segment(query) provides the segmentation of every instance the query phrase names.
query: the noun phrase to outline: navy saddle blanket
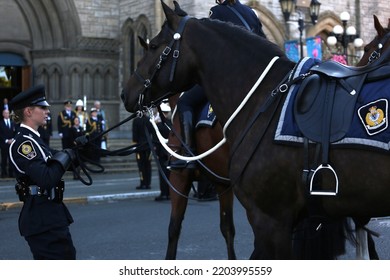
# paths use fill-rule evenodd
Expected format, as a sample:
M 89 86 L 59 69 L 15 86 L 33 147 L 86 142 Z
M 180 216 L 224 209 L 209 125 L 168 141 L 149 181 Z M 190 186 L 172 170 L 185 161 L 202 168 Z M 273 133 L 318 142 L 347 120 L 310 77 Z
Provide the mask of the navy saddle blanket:
M 216 120 L 216 116 L 209 102 L 207 102 L 202 108 L 199 113 L 198 116 L 198 118 L 196 124 L 196 128 L 203 127 L 212 127 L 215 125 L 217 118 Z
M 342 145 L 355 146 L 362 146 L 376 148 L 389 151 L 390 147 L 390 130 L 388 127 L 388 111 L 390 96 L 390 79 L 383 79 L 383 80 L 365 83 L 358 97 L 353 114 L 351 125 L 344 138 L 332 143 L 332 146 Z M 304 138 L 298 127 L 294 119 L 294 106 L 295 98 L 299 88 L 299 84 L 292 86 L 285 100 L 275 134 L 274 140 L 277 142 L 286 144 L 291 143 L 303 143 Z M 313 65 L 320 63 L 319 61 L 308 58 L 304 58 L 297 66 L 292 78 L 296 77 L 302 73 L 306 73 Z

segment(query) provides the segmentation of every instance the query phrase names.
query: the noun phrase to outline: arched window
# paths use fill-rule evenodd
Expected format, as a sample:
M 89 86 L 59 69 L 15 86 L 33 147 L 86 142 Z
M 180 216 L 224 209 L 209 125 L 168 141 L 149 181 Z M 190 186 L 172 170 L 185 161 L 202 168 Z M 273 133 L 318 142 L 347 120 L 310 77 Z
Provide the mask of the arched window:
M 148 32 L 146 27 L 144 23 L 141 22 L 138 27 L 137 30 L 137 36 L 141 37 L 144 41 L 148 42 Z M 135 62 L 138 62 L 142 57 L 144 53 L 144 48 L 140 45 L 138 41 L 137 42 L 137 50 L 136 54 L 134 58 Z

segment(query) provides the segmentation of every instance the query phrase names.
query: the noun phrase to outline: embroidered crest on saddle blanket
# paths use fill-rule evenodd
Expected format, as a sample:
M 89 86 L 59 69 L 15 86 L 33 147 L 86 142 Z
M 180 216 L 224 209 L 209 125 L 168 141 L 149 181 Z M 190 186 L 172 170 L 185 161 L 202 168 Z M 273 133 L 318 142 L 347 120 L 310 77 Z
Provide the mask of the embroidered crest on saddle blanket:
M 388 113 L 388 99 L 380 99 L 369 103 L 363 106 L 358 109 L 358 114 L 361 121 L 363 125 L 366 130 L 367 134 L 371 136 L 380 133 L 388 128 L 388 123 L 387 119 Z
M 33 145 L 31 141 L 27 140 L 20 144 L 17 150 L 20 155 L 21 155 L 29 160 L 30 160 L 36 157 L 37 156 L 37 152 L 35 150 Z
M 332 145 L 350 145 L 367 146 L 386 150 L 390 150 L 390 129 L 388 129 L 388 116 L 390 93 L 390 79 L 383 80 L 366 83 L 363 86 L 356 103 L 351 125 L 348 131 L 343 139 L 332 143 Z M 276 142 L 288 144 L 289 143 L 303 143 L 303 137 L 294 119 L 294 115 L 293 111 L 295 98 L 298 91 L 298 86 L 292 86 L 288 94 L 284 103 L 274 138 Z M 294 78 L 301 73 L 305 73 L 314 65 L 319 62 L 309 58 L 304 58 L 297 67 L 297 70 L 294 75 Z
M 215 125 L 216 121 L 216 116 L 210 103 L 208 101 L 203 107 L 201 111 L 200 112 L 196 126 L 196 128 L 201 127 L 212 127 Z

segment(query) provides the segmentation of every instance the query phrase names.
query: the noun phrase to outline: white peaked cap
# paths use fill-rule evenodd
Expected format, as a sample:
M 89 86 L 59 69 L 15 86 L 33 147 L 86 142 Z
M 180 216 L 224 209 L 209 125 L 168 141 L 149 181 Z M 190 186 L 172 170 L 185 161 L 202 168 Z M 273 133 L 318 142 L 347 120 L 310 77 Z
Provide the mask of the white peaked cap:
M 78 106 L 82 106 L 83 108 L 83 104 L 84 105 L 82 100 L 80 99 L 79 98 L 76 102 L 75 106 L 78 107 Z

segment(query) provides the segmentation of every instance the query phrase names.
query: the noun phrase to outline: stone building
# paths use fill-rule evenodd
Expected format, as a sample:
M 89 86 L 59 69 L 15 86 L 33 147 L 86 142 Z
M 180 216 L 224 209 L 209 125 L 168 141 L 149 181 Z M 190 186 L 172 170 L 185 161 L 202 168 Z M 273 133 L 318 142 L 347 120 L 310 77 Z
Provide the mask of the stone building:
M 156 35 L 164 20 L 160 0 L 7 0 L 0 0 L 0 25 L 3 29 L 0 33 L 0 96 L 10 98 L 29 86 L 41 83 L 46 84 L 48 100 L 52 105 L 51 111 L 55 117 L 61 109 L 63 101 L 70 98 L 75 101 L 86 96 L 89 110 L 94 100 L 101 100 L 109 120 L 109 124 L 114 124 L 128 115 L 121 103 L 119 96 L 124 82 L 134 70 L 137 62 L 144 52 L 138 42 L 137 37 L 149 39 Z M 304 31 L 304 37 L 319 35 L 325 43 L 334 25 L 341 24 L 339 14 L 343 11 L 347 11 L 352 15 L 349 24 L 353 24 L 365 42 L 370 42 L 374 33 L 372 14 L 376 14 L 385 26 L 390 16 L 390 7 L 387 0 L 375 0 L 371 1 L 349 0 L 344 1 L 330 0 L 322 3 L 317 25 L 307 25 Z M 253 8 L 261 19 L 268 38 L 282 47 L 286 40 L 297 39 L 299 35 L 296 22 L 297 12 L 290 16 L 291 21 L 285 24 L 278 0 L 241 0 Z M 179 0 L 181 7 L 194 17 L 207 17 L 209 8 L 215 4 L 215 0 Z M 129 124 L 120 129 L 124 133 L 129 130 Z M 167 4 L 172 4 L 171 0 L 165 0 Z

